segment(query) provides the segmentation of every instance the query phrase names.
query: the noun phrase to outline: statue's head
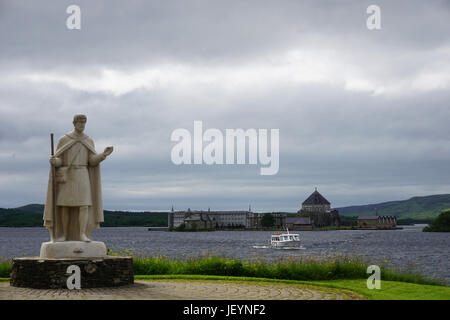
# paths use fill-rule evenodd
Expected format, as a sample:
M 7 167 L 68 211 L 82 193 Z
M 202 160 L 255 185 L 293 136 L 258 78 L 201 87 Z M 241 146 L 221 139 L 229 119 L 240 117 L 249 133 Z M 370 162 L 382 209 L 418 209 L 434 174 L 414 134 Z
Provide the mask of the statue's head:
M 85 128 L 85 123 L 86 125 L 87 118 L 85 115 L 81 114 L 76 114 L 73 119 L 73 124 L 77 132 L 83 132 Z

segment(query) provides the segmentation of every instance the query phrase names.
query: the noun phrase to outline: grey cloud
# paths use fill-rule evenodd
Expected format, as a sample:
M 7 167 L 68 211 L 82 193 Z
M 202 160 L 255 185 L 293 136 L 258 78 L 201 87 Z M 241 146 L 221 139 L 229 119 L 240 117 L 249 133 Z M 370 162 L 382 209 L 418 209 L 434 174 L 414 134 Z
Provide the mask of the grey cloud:
M 128 1 L 126 5 L 121 1 L 77 1 L 82 10 L 82 30 L 74 32 L 65 29 L 66 9 L 73 1 L 3 1 L 0 37 L 4 45 L 1 56 L 9 61 L 32 60 L 36 68 L 55 68 L 67 66 L 98 65 L 123 65 L 127 67 L 166 61 L 186 61 L 203 65 L 209 63 L 217 64 L 249 60 L 253 57 L 295 45 L 300 47 L 315 39 L 322 41 L 323 47 L 352 47 L 357 50 L 388 48 L 392 50 L 403 47 L 411 50 L 426 49 L 448 43 L 450 28 L 448 24 L 450 13 L 444 1 L 427 2 L 419 1 L 377 1 L 382 9 L 383 29 L 378 33 L 369 33 L 365 26 L 366 15 L 365 10 L 371 1 L 338 1 L 204 1 L 183 2 L 175 1 Z
M 56 71 L 76 77 L 98 77 L 105 66 L 130 73 L 162 64 L 184 64 L 207 68 L 245 66 L 257 61 L 269 61 L 276 54 L 295 47 L 333 50 L 340 55 L 339 69 L 343 74 L 356 66 L 387 85 L 394 85 L 432 67 L 448 67 L 445 53 L 436 53 L 449 43 L 449 11 L 447 2 L 381 1 L 383 28 L 381 32 L 369 32 L 365 27 L 365 9 L 370 1 L 306 1 L 265 2 L 257 1 L 190 1 L 188 6 L 182 2 L 155 1 L 105 2 L 80 1 L 83 22 L 81 33 L 65 30 L 65 9 L 72 1 L 1 1 L 0 6 L 0 180 L 0 207 L 16 206 L 31 202 L 43 203 L 48 172 L 49 136 L 50 130 L 59 136 L 70 130 L 73 113 L 83 112 L 88 115 L 87 133 L 93 138 L 99 151 L 110 143 L 116 147 L 114 154 L 103 165 L 104 202 L 107 209 L 168 209 L 172 203 L 177 208 L 245 209 L 250 202 L 255 210 L 297 210 L 301 202 L 316 186 L 336 206 L 400 199 L 416 195 L 449 192 L 450 176 L 447 169 L 450 158 L 449 91 L 442 89 L 425 91 L 405 90 L 397 95 L 375 95 L 371 92 L 345 90 L 341 84 L 281 82 L 265 86 L 251 85 L 242 90 L 226 90 L 218 83 L 137 88 L 118 96 L 105 91 L 75 90 L 60 82 L 31 82 L 17 76 L 35 72 L 43 74 Z M 260 177 L 258 166 L 175 166 L 170 160 L 170 134 L 176 127 L 192 130 L 193 120 L 202 120 L 205 128 L 280 128 L 280 170 L 277 176 Z

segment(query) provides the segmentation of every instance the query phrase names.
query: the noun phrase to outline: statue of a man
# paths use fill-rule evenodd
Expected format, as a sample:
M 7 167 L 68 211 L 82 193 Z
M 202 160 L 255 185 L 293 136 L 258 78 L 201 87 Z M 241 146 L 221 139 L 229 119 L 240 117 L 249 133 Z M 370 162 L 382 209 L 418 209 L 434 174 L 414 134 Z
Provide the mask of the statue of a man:
M 113 146 L 106 147 L 103 153 L 97 154 L 94 147 L 94 142 L 90 137 L 83 133 L 87 119 L 86 115 L 76 114 L 73 120 L 74 130 L 61 137 L 58 142 L 55 154 L 50 159 L 51 165 L 55 167 L 56 201 L 52 198 L 52 176 L 50 172 L 44 215 L 44 226 L 49 229 L 51 236 L 51 241 L 80 241 L 91 242 L 89 238 L 93 229 L 98 228 L 100 223 L 104 221 L 103 213 L 99 164 L 113 151 Z M 56 205 L 55 221 L 53 221 L 53 204 Z M 52 228 L 54 228 L 54 239 L 52 233 Z

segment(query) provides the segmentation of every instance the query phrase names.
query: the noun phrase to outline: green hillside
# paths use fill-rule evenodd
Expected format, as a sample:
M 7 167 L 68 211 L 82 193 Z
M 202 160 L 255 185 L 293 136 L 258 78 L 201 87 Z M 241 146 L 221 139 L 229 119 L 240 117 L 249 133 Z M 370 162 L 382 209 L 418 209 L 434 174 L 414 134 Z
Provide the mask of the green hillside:
M 440 195 L 434 195 L 418 197 L 413 197 L 407 200 L 385 202 L 381 203 L 365 205 L 353 206 L 337 208 L 340 215 L 347 216 L 374 215 L 377 209 L 379 215 L 392 215 L 402 219 L 428 219 L 437 217 L 442 211 L 450 208 L 450 194 L 444 194 Z
M 26 211 L 21 210 L 17 209 L 6 209 L 0 208 L 0 227 L 35 227 L 39 226 L 39 227 L 43 226 L 42 213 Z
M 112 211 L 104 210 L 104 222 L 100 225 L 103 227 L 134 226 L 157 227 L 167 227 L 168 223 L 167 216 L 167 212 L 138 212 L 116 211 Z M 43 222 L 42 218 L 43 216 L 44 205 L 34 204 L 18 207 L 20 208 L 6 209 L 0 208 L 0 227 L 43 227 Z
M 43 213 L 44 209 L 45 206 L 42 204 L 29 204 L 21 207 L 13 208 L 16 210 L 31 212 Z

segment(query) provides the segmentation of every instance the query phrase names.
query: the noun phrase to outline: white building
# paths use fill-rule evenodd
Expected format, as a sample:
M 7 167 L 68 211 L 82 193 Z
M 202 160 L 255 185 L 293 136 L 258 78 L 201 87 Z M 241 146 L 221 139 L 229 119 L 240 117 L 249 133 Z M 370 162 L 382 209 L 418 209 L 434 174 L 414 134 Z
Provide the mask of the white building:
M 227 228 L 234 227 L 250 229 L 255 228 L 261 228 L 261 220 L 264 214 L 252 212 L 249 207 L 249 211 L 212 211 L 210 210 L 206 211 L 192 210 L 188 209 L 187 211 L 170 211 L 168 217 L 168 228 L 175 228 L 184 223 L 189 229 L 194 222 L 197 228 Z M 275 219 L 275 227 L 284 227 L 285 223 L 286 215 L 278 213 L 271 213 Z
M 213 228 L 218 227 L 238 227 L 249 228 L 249 217 L 250 211 L 204 211 L 192 210 L 188 209 L 187 211 L 173 211 L 169 212 L 168 224 L 169 228 L 174 228 L 196 217 L 202 217 L 198 219 L 201 219 L 211 221 Z

